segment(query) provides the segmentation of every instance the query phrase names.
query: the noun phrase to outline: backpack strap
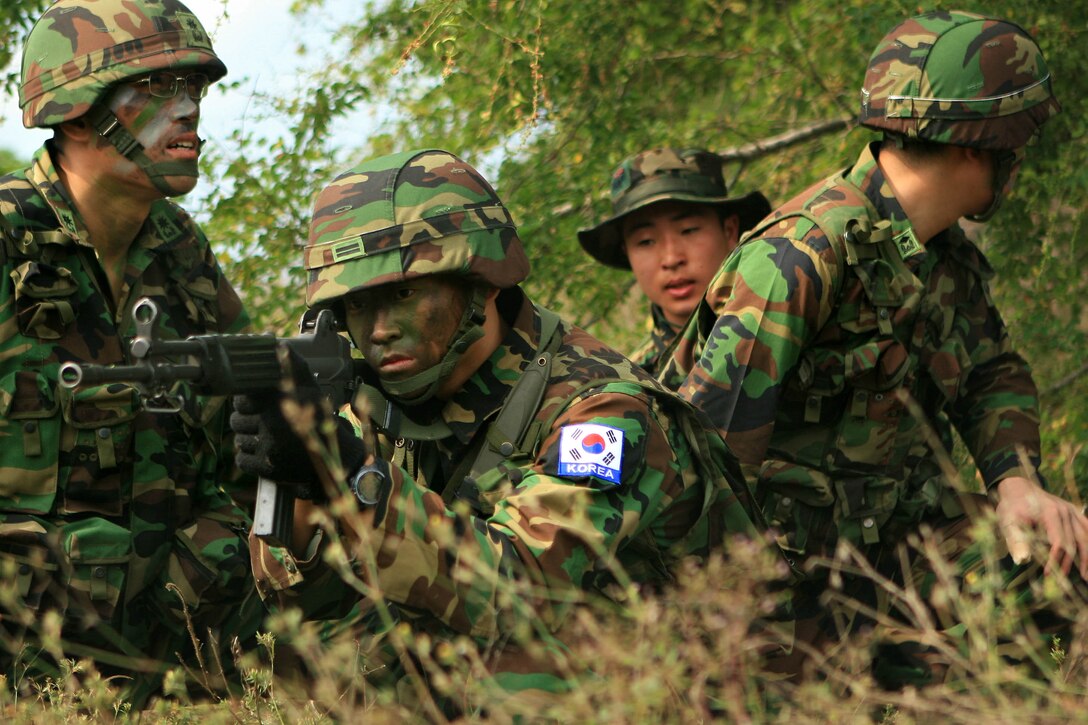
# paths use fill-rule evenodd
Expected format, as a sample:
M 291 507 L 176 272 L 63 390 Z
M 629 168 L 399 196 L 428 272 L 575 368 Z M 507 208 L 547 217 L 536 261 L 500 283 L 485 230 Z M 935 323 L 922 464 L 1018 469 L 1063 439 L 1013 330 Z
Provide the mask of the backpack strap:
M 560 319 L 556 313 L 539 305 L 534 305 L 541 320 L 540 342 L 537 351 L 507 397 L 493 422 L 489 424 L 484 435 L 479 438 L 451 476 L 442 495 L 448 503 L 455 499 L 466 500 L 475 507 L 479 496 L 477 481 L 483 474 L 498 467 L 508 458 L 525 453 L 524 444 L 529 440 L 534 448 L 536 435 L 526 435 L 534 427 L 533 419 L 540 406 L 549 379 L 554 356 L 562 342 L 562 335 L 558 334 Z

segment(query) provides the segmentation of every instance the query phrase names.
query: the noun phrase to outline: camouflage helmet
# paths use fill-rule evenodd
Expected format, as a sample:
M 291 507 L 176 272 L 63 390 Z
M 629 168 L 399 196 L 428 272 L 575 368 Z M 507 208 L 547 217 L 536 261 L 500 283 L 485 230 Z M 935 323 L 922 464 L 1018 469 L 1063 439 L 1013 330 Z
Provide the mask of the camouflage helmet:
M 367 161 L 338 177 L 317 196 L 304 261 L 308 276 L 306 299 L 308 307 L 327 305 L 352 292 L 427 275 L 453 274 L 497 288 L 511 287 L 526 278 L 530 266 L 512 218 L 489 183 L 473 167 L 447 151 L 432 149 L 403 152 Z
M 661 201 L 679 201 L 717 206 L 726 215 L 738 214 L 740 233 L 747 231 L 771 211 L 770 204 L 764 195 L 756 190 L 742 197 L 730 198 L 724 179 L 721 156 L 709 151 L 700 149 L 659 148 L 642 152 L 626 159 L 614 170 L 611 181 L 612 215 L 595 226 L 578 231 L 579 242 L 586 252 L 605 265 L 622 269 L 631 269 L 625 252 L 620 226 L 622 218 L 639 209 Z
M 1011 23 L 964 12 L 934 12 L 903 21 L 882 39 L 871 56 L 862 90 L 860 124 L 894 134 L 948 144 L 992 150 L 1012 150 L 1024 146 L 1043 123 L 1061 109 L 1051 90 L 1050 74 L 1039 47 L 1025 30 Z
M 103 95 L 110 86 L 126 78 L 164 69 L 201 68 L 213 82 L 226 75 L 226 67 L 214 52 L 209 37 L 195 15 L 178 0 L 58 0 L 42 15 L 28 34 L 24 46 L 19 100 L 25 128 L 48 127 L 83 116 Z

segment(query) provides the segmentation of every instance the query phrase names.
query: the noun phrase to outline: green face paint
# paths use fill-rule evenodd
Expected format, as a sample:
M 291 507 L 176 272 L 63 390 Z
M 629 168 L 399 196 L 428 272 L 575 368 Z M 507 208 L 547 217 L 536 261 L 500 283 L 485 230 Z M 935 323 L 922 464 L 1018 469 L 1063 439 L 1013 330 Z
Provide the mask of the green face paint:
M 118 87 L 110 97 L 108 108 L 121 124 L 142 147 L 142 153 L 129 154 L 126 158 L 127 162 L 143 170 L 159 190 L 170 196 L 189 192 L 197 182 L 200 145 L 197 130 L 200 106 L 183 91 L 170 98 L 155 97 L 131 84 L 125 84 Z
M 385 383 L 402 381 L 434 367 L 442 362 L 461 323 L 461 319 L 468 302 L 468 289 L 461 281 L 439 277 L 424 277 L 403 282 L 384 285 L 350 295 L 344 299 L 347 329 L 369 365 Z

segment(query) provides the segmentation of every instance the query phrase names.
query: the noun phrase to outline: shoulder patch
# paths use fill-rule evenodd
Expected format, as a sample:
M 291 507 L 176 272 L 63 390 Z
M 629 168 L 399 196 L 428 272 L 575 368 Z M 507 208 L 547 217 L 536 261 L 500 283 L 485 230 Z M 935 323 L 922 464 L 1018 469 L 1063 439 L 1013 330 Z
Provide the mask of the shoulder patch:
M 622 430 L 600 424 L 582 423 L 580 424 L 563 426 L 561 430 L 559 455 L 557 472 L 559 476 L 582 478 L 589 476 L 603 480 L 617 485 L 621 484 L 621 477 L 624 434 Z

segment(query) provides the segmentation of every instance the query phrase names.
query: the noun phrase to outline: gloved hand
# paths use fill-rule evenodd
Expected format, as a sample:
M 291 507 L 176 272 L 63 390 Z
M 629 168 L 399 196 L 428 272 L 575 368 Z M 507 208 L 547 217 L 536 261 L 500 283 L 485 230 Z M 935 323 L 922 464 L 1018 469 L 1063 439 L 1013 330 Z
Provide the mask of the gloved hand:
M 304 359 L 290 351 L 287 358 L 293 393 L 276 390 L 234 397 L 234 410 L 230 417 L 230 426 L 235 434 L 235 463 L 244 472 L 266 478 L 282 485 L 293 485 L 298 498 L 322 500 L 326 498 L 306 445 L 283 415 L 283 401 L 290 394 L 300 406 L 314 410 L 314 433 L 322 429 L 331 416 L 336 428 L 336 434 L 343 470 L 350 472 L 361 466 L 367 455 L 367 446 L 356 434 L 350 422 L 328 410 L 328 406 Z

